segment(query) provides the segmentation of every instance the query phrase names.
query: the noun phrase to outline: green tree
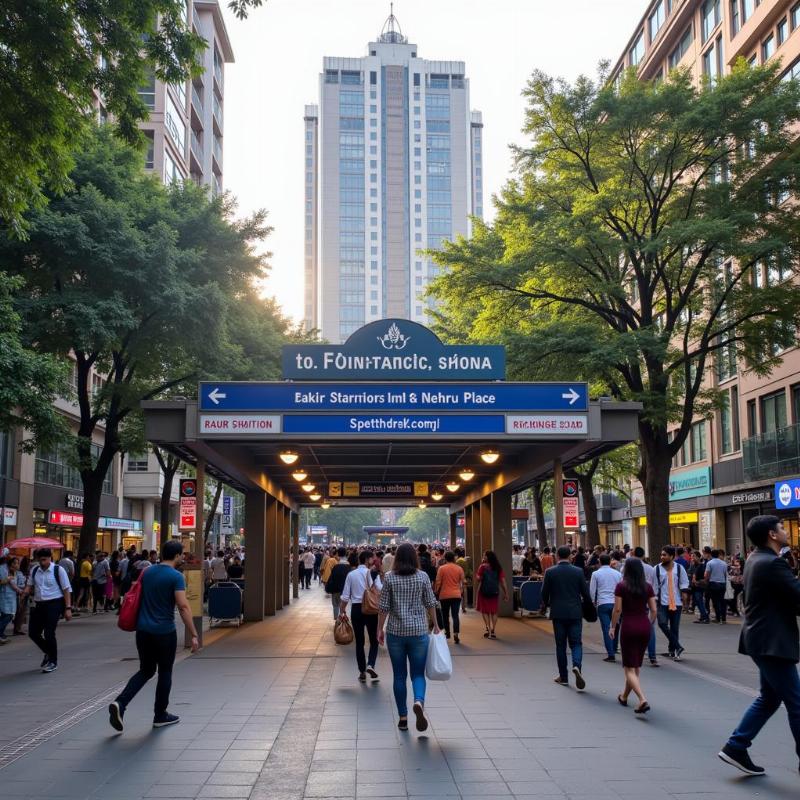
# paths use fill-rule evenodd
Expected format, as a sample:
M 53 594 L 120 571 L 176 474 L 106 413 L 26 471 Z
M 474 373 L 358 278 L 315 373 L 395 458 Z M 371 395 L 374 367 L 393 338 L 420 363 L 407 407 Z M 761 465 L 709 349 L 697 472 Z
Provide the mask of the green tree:
M 346 507 L 342 506 L 325 509 L 313 507 L 304 509 L 304 515 L 301 519 L 300 535 L 305 535 L 304 525 L 325 525 L 332 536 L 341 538 L 348 543 L 359 543 L 365 539 L 363 526 L 376 526 L 381 524 L 380 510 L 376 508 Z
M 800 220 L 782 201 L 797 182 L 798 155 L 793 128 L 800 118 L 800 88 L 796 81 L 781 81 L 777 64 L 751 68 L 741 62 L 728 75 L 696 87 L 687 73 L 678 70 L 659 83 L 639 81 L 631 71 L 617 86 L 580 77 L 573 85 L 536 72 L 527 86 L 526 130 L 534 143 L 518 152 L 518 176 L 509 182 L 497 202 L 498 214 L 492 227 L 476 223 L 474 238 L 447 246 L 437 259 L 447 268 L 432 290 L 444 303 L 443 326 L 452 318 L 454 330 L 468 325 L 484 335 L 493 325 L 518 332 L 510 338 L 520 361 L 571 361 L 578 372 L 599 377 L 616 398 L 641 401 L 639 477 L 644 487 L 651 550 L 668 538 L 668 485 L 671 460 L 688 435 L 694 417 L 708 415 L 719 401 L 707 369 L 722 355 L 734 355 L 753 372 L 766 375 L 780 360 L 781 349 L 795 344 L 800 302 L 796 258 Z
M 136 92 L 143 82 L 146 69 L 152 69 L 159 78 L 175 84 L 198 73 L 197 54 L 208 45 L 202 37 L 194 33 L 186 16 L 187 0 L 94 0 L 90 3 L 73 0 L 8 0 L 0 5 L 0 216 L 17 235 L 23 235 L 26 227 L 25 211 L 31 206 L 42 207 L 47 192 L 60 193 L 68 190 L 75 146 L 93 114 L 96 93 L 112 117 L 121 136 L 130 143 L 138 141 L 137 123 L 146 118 L 147 110 Z M 233 0 L 228 6 L 242 19 L 251 7 L 261 6 L 263 0 Z
M 415 541 L 432 541 L 436 540 L 445 541 L 449 540 L 449 519 L 447 509 L 436 507 L 422 509 L 415 507 L 406 510 L 399 519 L 397 524 L 401 526 L 409 526 L 407 537 Z
M 17 304 L 24 318 L 26 339 L 39 351 L 73 359 L 77 376 L 78 426 L 75 455 L 84 490 L 84 520 L 79 545 L 82 553 L 95 548 L 102 483 L 116 454 L 123 450 L 126 424 L 142 402 L 194 381 L 201 365 L 210 370 L 226 356 L 225 319 L 229 299 L 242 292 L 252 279 L 263 276 L 265 265 L 252 246 L 266 234 L 262 212 L 242 221 L 233 221 L 233 204 L 223 196 L 210 200 L 204 190 L 190 183 L 166 187 L 141 172 L 139 155 L 116 140 L 102 128 L 86 139 L 71 176 L 74 188 L 29 216 L 29 240 L 0 240 L 0 270 L 24 272 L 29 289 Z M 106 377 L 101 389 L 90 384 L 92 369 Z M 92 441 L 102 431 L 103 442 L 99 454 L 92 456 Z

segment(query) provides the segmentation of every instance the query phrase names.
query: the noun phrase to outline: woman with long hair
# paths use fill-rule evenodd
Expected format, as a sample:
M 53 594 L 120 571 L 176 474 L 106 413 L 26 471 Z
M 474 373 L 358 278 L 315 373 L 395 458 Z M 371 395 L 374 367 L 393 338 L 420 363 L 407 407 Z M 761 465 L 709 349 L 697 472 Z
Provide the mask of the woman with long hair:
M 484 638 L 497 639 L 495 629 L 498 615 L 499 599 L 501 591 L 506 602 L 509 598 L 504 572 L 494 551 L 488 549 L 484 554 L 483 560 L 475 575 L 477 592 L 476 609 L 482 614 L 485 627 Z
M 436 601 L 428 574 L 420 570 L 416 551 L 410 543 L 404 543 L 397 547 L 391 571 L 385 576 L 379 602 L 378 641 L 386 644 L 393 670 L 393 690 L 399 717 L 398 728 L 402 731 L 408 731 L 407 686 L 407 677 L 410 670 L 414 698 L 413 709 L 416 719 L 416 729 L 421 732 L 429 728 L 424 709 L 426 685 L 425 670 L 428 646 L 428 622 L 432 624 L 434 633 L 440 633 L 436 620 Z
M 638 558 L 628 558 L 625 563 L 625 568 L 622 580 L 617 585 L 615 591 L 615 603 L 609 630 L 611 638 L 615 637 L 617 624 L 622 615 L 621 636 L 621 648 L 625 682 L 623 693 L 618 696 L 618 701 L 622 706 L 627 706 L 629 696 L 632 691 L 640 701 L 634 712 L 642 715 L 651 709 L 640 683 L 640 670 L 650 638 L 652 626 L 656 619 L 657 609 L 653 590 L 647 581 L 642 563 Z

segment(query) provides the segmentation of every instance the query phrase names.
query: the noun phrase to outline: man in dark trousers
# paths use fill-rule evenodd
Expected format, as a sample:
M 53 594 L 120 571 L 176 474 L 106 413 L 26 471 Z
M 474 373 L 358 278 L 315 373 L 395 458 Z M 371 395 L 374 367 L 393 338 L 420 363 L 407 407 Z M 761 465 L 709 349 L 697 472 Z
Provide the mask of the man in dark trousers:
M 765 515 L 752 518 L 747 527 L 747 536 L 757 548 L 745 562 L 744 575 L 745 616 L 740 636 L 739 652 L 752 658 L 760 672 L 760 694 L 745 713 L 740 723 L 718 755 L 722 760 L 749 775 L 762 775 L 766 769 L 753 763 L 748 752 L 753 740 L 782 703 L 786 706 L 791 731 L 800 757 L 800 679 L 796 665 L 800 659 L 800 637 L 798 633 L 797 616 L 800 612 L 800 582 L 794 576 L 789 565 L 780 555 L 781 549 L 788 544 L 788 535 L 777 516 Z
M 574 567 L 570 562 L 570 548 L 562 545 L 557 552 L 558 561 L 556 565 L 545 572 L 542 590 L 542 611 L 549 607 L 556 645 L 556 654 L 559 674 L 554 681 L 560 685 L 568 685 L 567 658 L 566 648 L 569 641 L 576 687 L 580 691 L 584 691 L 586 683 L 581 673 L 582 661 L 582 636 L 583 602 L 592 603 L 582 568 Z

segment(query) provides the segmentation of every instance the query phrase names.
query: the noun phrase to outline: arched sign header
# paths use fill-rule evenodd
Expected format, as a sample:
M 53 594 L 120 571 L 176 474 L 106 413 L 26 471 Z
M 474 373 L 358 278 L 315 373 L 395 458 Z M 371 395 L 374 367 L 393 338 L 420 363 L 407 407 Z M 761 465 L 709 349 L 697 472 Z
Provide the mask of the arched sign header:
M 343 345 L 314 344 L 308 345 L 285 345 L 282 349 L 283 378 L 287 380 L 322 381 L 344 380 L 421 381 L 496 381 L 505 379 L 505 348 L 501 346 L 469 345 L 445 345 L 431 330 L 416 322 L 400 319 L 386 319 L 367 324 L 354 332 Z

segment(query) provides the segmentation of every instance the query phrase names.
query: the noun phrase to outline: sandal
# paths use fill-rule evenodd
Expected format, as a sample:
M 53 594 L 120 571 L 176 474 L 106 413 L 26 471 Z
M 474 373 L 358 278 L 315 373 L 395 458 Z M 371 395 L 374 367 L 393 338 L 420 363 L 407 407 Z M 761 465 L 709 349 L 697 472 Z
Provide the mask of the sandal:
M 490 637 L 490 633 L 488 629 L 487 629 L 483 635 L 484 638 L 488 638 Z
M 641 705 L 634 709 L 634 713 L 639 714 L 644 714 L 648 712 L 651 708 L 648 702 L 644 701 Z
M 628 705 L 627 699 L 623 699 L 622 694 L 618 695 L 617 699 L 620 705 L 627 707 Z
M 497 638 L 494 632 L 491 632 L 489 636 L 490 639 L 495 639 Z

